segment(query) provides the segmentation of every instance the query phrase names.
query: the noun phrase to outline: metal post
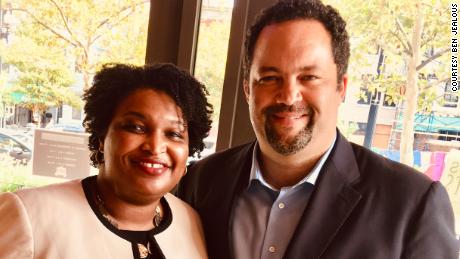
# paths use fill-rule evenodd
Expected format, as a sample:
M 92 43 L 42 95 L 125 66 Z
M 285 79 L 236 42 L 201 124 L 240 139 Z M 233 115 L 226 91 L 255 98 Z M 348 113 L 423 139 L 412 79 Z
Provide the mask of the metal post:
M 372 146 L 373 137 L 375 132 L 376 123 L 378 111 L 378 108 L 380 100 L 380 96 L 379 91 L 376 90 L 374 94 L 371 97 L 371 101 L 370 106 L 367 123 L 364 142 L 363 144 L 365 147 L 370 149 Z M 379 78 L 381 73 L 381 68 L 383 64 L 384 58 L 383 50 L 379 45 L 379 58 L 377 68 L 377 78 Z
M 369 110 L 367 123 L 365 135 L 364 144 L 365 147 L 371 149 L 372 145 L 373 136 L 375 132 L 376 122 L 378 112 L 378 99 L 376 98 L 377 100 L 371 100 L 370 108 Z M 377 96 L 377 94 L 376 94 L 372 96 Z

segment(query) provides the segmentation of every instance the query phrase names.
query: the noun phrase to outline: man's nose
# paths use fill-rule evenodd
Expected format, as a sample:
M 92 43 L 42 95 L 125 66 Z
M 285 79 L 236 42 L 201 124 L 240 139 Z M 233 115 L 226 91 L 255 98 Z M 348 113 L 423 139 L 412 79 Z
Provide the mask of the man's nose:
M 296 102 L 300 101 L 302 98 L 301 91 L 301 85 L 294 79 L 291 79 L 287 80 L 283 80 L 283 82 L 278 92 L 276 97 L 276 101 L 277 103 L 281 103 L 287 105 L 292 105 Z
M 148 134 L 142 146 L 142 151 L 147 151 L 155 155 L 159 154 L 167 152 L 166 151 L 166 147 L 167 147 L 165 138 L 161 133 L 155 132 L 151 132 L 153 133 Z

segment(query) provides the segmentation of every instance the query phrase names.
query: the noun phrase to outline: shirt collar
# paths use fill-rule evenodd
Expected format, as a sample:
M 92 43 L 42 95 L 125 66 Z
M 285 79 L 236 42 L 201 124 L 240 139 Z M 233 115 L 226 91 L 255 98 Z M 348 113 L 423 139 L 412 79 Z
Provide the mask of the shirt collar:
M 289 187 L 282 187 L 284 188 L 288 188 L 292 189 L 306 182 L 311 183 L 309 184 L 315 185 L 317 179 L 321 170 L 331 151 L 337 139 L 337 135 L 335 135 L 334 140 L 330 146 L 315 165 L 313 168 L 304 178 L 294 185 Z M 252 163 L 249 182 L 253 180 L 257 180 L 261 182 L 265 186 L 275 191 L 280 191 L 269 184 L 264 178 L 261 172 L 258 160 L 257 155 L 259 148 L 258 142 L 257 141 L 253 148 L 252 159 Z

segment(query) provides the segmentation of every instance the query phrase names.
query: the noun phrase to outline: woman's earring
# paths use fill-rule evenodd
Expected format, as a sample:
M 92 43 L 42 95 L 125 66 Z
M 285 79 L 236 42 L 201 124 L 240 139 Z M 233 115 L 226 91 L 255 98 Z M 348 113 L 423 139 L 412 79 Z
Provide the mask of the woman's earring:
M 102 145 L 100 145 L 97 153 L 96 154 L 96 160 L 98 164 L 103 164 L 104 162 L 104 154 Z

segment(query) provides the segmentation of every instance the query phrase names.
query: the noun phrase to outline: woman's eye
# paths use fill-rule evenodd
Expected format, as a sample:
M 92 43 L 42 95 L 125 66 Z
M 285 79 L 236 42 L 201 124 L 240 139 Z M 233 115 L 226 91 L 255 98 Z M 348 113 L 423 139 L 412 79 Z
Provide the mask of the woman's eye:
M 184 138 L 183 134 L 181 132 L 175 131 L 170 131 L 172 132 L 168 132 L 167 134 L 171 139 L 176 140 L 183 140 Z
M 123 128 L 128 131 L 135 133 L 144 133 L 145 131 L 145 127 L 141 125 L 137 124 L 126 124 L 128 125 L 124 125 Z

